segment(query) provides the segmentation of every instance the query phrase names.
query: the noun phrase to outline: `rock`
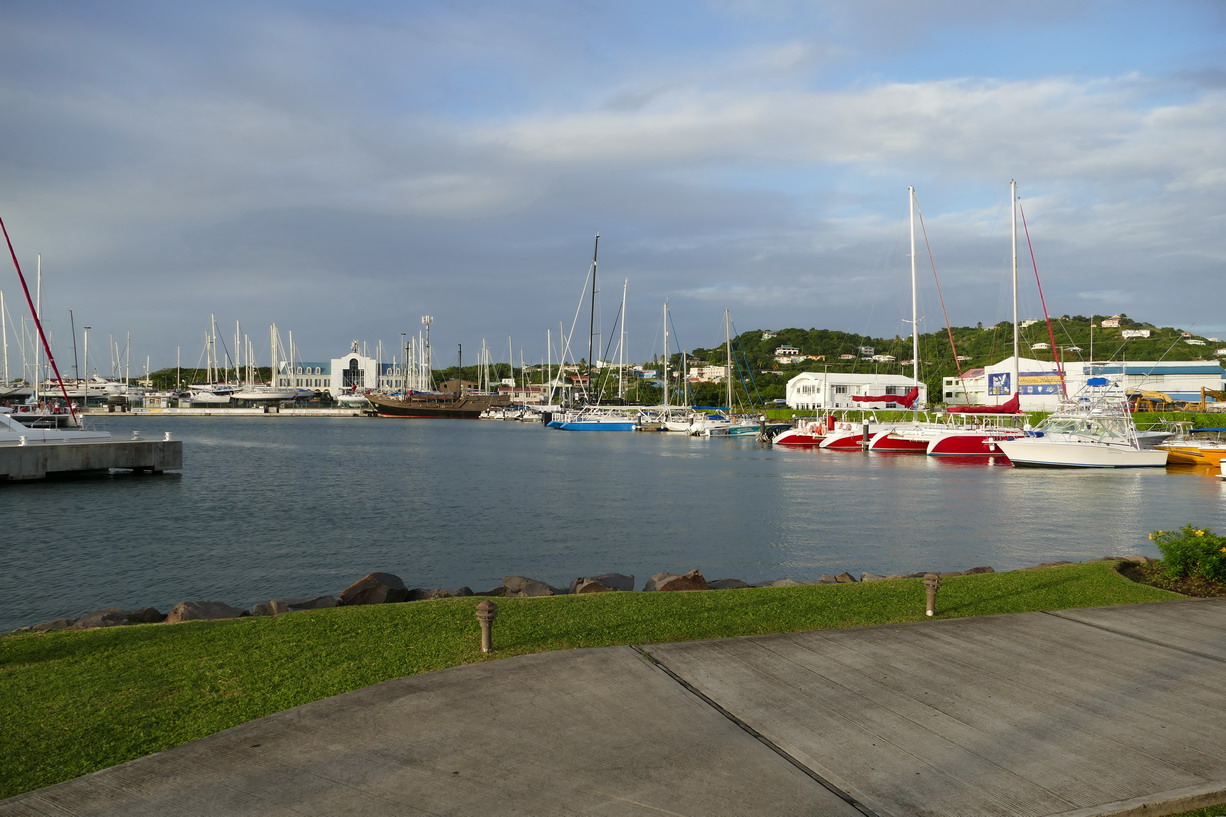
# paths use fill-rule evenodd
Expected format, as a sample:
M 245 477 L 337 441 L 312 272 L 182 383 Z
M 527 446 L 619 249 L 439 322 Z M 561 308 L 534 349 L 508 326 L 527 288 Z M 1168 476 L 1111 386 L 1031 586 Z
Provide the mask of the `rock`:
M 784 587 L 801 586 L 802 583 L 789 578 L 781 578 L 773 580 L 758 582 L 752 585 L 755 587 Z
M 161 623 L 165 621 L 166 615 L 161 613 L 156 609 L 152 607 L 146 607 L 129 613 L 129 622 L 133 624 L 152 623 Z
M 570 586 L 570 594 L 618 591 L 634 591 L 635 576 L 615 573 L 605 573 L 597 576 L 576 578 Z
M 538 597 L 559 595 L 564 593 L 543 582 L 534 579 L 518 576 L 506 576 L 503 581 L 503 586 L 506 590 L 505 595 L 509 597 Z
M 465 586 L 455 589 L 431 588 L 427 589 L 423 588 L 415 588 L 409 591 L 408 601 L 414 601 L 431 600 L 443 598 L 463 597 L 474 596 L 474 592 L 469 588 Z
M 736 589 L 747 588 L 752 586 L 740 579 L 734 578 L 726 578 L 724 579 L 716 580 L 709 583 L 709 589 L 715 590 L 730 589 Z
M 337 606 L 337 600 L 331 595 L 325 596 L 307 597 L 275 600 L 255 605 L 250 613 L 255 616 L 279 615 L 284 613 L 302 610 L 331 608 Z
M 167 623 L 196 620 L 216 620 L 236 618 L 244 615 L 244 611 L 221 602 L 207 601 L 197 601 L 193 602 L 182 602 L 174 606 L 166 618 Z
M 507 594 L 507 587 L 500 585 L 488 591 L 480 591 L 473 594 L 477 596 L 490 597 L 505 597 Z
M 963 575 L 972 575 L 990 573 L 995 573 L 996 571 L 991 566 L 982 566 L 968 569 L 963 571 Z
M 76 622 L 77 618 L 63 618 L 40 623 L 28 628 L 30 632 L 48 632 L 68 629 Z
M 118 626 L 127 626 L 130 622 L 130 612 L 117 608 L 106 608 L 87 613 L 76 619 L 69 629 L 85 629 Z
M 408 600 L 408 590 L 400 578 L 392 574 L 381 572 L 371 572 L 341 592 L 338 602 L 339 606 L 359 605 L 402 602 Z
M 1042 563 L 1028 568 L 1020 568 L 1023 570 L 1034 570 L 1070 564 L 1073 562 L 1068 561 L 1055 561 L 1053 562 Z
M 644 591 L 668 591 L 705 590 L 709 589 L 708 583 L 699 571 L 696 569 L 684 574 L 679 575 L 666 572 L 655 573 L 647 582 L 644 587 Z
M 861 573 L 860 582 L 870 582 L 887 580 L 887 576 L 877 574 L 868 572 Z
M 856 579 L 848 572 L 844 572 L 835 576 L 834 578 L 837 583 L 855 583 Z

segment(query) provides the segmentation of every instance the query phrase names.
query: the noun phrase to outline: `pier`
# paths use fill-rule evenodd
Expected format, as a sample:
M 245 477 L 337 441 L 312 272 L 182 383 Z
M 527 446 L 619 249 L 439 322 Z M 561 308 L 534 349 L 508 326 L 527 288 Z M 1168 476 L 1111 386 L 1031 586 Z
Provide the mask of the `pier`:
M 28 480 L 104 474 L 112 470 L 123 470 L 152 473 L 181 470 L 183 465 L 183 443 L 179 440 L 171 440 L 168 435 L 162 440 L 102 440 L 59 442 L 42 442 L 26 445 L 21 444 L 0 446 L 0 481 Z

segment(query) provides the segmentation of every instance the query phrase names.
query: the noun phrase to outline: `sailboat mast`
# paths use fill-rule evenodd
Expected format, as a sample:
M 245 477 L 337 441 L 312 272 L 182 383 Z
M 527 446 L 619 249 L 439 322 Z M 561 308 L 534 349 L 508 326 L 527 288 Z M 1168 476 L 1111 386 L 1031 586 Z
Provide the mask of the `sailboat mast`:
M 587 381 L 588 399 L 589 404 L 591 400 L 593 361 L 592 353 L 594 334 L 595 304 L 597 288 L 597 261 L 598 257 L 599 233 L 595 237 L 593 258 L 591 268 L 592 287 L 591 292 L 591 301 L 589 313 L 589 328 L 587 361 L 588 375 Z
M 915 188 L 909 186 L 910 222 L 911 283 L 912 293 L 912 345 L 913 349 L 912 362 L 914 386 L 918 389 L 919 383 L 919 344 L 918 321 L 917 286 L 917 265 L 915 219 Z M 918 412 L 919 401 L 917 399 L 912 405 L 913 413 Z
M 668 329 L 668 302 L 665 301 L 663 309 L 663 320 L 664 324 L 663 335 L 663 364 L 662 368 L 663 376 L 663 405 L 668 407 L 669 401 L 669 394 L 668 390 L 669 380 L 668 366 L 669 362 Z
M 621 327 L 619 345 L 619 362 L 618 385 L 618 393 L 619 401 L 624 399 L 624 363 L 626 334 L 625 330 L 626 316 L 626 299 L 628 287 L 628 279 L 624 279 L 621 315 Z
M 1018 311 L 1018 267 L 1017 244 L 1017 184 L 1015 180 L 1010 180 L 1011 212 L 1012 260 L 1013 330 L 1013 382 L 1011 394 L 1020 394 L 1020 362 L 1019 358 L 1020 350 L 1019 320 Z
M 726 375 L 728 412 L 731 412 L 733 408 L 732 401 L 732 379 L 733 365 L 730 336 L 730 316 L 729 311 L 726 307 L 725 312 L 726 344 Z

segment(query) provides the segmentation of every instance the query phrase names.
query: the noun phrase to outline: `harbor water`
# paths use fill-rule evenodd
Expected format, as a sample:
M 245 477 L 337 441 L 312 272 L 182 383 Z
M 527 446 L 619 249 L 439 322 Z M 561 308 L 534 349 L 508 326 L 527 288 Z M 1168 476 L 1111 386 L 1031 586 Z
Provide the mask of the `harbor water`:
M 395 573 L 410 587 L 491 589 L 507 575 L 524 575 L 564 587 L 577 577 L 615 571 L 635 575 L 637 588 L 654 572 L 700 570 L 708 578 L 816 580 L 820 575 L 959 570 L 986 565 L 1002 571 L 1055 560 L 1078 561 L 1113 555 L 1158 555 L 1147 533 L 1189 523 L 1226 530 L 1226 483 L 1195 468 L 1054 471 L 917 456 L 770 448 L 750 438 L 693 438 L 678 434 L 556 431 L 527 423 L 357 418 L 147 416 L 99 417 L 93 425 L 127 438 L 133 431 L 185 440 L 182 473 L 0 485 L 4 535 L 0 551 L 0 631 L 105 607 L 168 609 L 181 600 L 218 600 L 242 607 L 277 598 L 334 594 L 372 570 Z

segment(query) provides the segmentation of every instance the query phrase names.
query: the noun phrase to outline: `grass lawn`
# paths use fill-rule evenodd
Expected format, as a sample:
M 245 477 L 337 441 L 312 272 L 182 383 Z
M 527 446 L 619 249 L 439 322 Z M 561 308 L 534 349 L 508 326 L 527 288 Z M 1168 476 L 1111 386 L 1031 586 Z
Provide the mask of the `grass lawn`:
M 562 649 L 653 643 L 872 625 L 925 620 L 922 579 L 906 579 L 871 583 L 673 593 L 614 593 L 532 599 L 499 599 L 494 635 L 495 656 L 481 655 L 473 598 L 298 612 L 282 616 L 0 636 L 0 716 L 5 735 L 0 744 L 0 797 L 7 797 L 160 751 L 275 712 L 396 677 L 502 657 Z M 1034 570 L 944 578 L 938 596 L 939 619 L 1168 600 L 1181 596 L 1127 580 L 1107 561 Z

